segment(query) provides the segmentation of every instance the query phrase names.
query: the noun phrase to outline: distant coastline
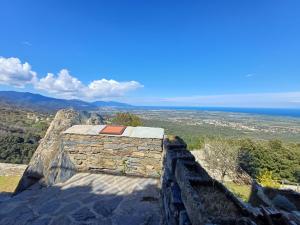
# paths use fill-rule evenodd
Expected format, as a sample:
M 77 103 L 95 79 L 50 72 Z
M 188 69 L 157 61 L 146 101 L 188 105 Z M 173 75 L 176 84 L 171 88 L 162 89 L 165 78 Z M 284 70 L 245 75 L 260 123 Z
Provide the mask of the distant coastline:
M 188 110 L 199 111 L 224 112 L 239 113 L 243 113 L 261 115 L 277 116 L 292 117 L 300 118 L 300 109 L 290 108 L 248 108 L 228 107 L 187 107 L 167 106 L 137 106 L 137 108 L 152 110 Z

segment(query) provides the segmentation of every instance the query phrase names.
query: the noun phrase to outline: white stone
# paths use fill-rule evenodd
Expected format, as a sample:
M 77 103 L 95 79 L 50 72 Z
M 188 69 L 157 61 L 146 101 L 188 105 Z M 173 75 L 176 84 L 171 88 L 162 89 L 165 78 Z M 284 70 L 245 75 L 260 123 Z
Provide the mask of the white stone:
M 164 130 L 163 128 L 145 127 L 135 127 L 127 126 L 125 130 L 122 135 L 116 135 L 100 134 L 100 131 L 106 126 L 104 125 L 75 125 L 63 132 L 65 134 L 74 134 L 89 135 L 93 135 L 114 136 L 118 136 L 127 137 L 140 138 L 161 139 L 163 139 L 164 135 Z

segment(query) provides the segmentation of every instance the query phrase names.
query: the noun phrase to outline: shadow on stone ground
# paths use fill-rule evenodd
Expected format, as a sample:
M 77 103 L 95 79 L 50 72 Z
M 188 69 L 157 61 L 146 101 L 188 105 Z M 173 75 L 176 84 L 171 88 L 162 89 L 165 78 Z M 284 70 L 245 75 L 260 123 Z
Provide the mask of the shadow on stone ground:
M 46 188 L 41 188 L 37 185 L 32 186 L 31 188 L 15 196 L 0 202 L 0 224 L 7 225 L 26 225 L 24 224 L 39 225 L 90 224 L 113 225 L 125 224 L 136 225 L 156 225 L 160 223 L 160 216 L 158 180 L 146 178 L 138 178 L 117 176 L 102 174 L 77 174 L 65 183 Z

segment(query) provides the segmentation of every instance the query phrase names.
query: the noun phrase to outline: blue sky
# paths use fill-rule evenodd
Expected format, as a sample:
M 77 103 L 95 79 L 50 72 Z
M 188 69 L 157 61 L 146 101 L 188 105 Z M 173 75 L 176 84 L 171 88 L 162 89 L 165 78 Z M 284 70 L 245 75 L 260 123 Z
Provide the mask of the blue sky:
M 139 0 L 101 1 L 64 1 L 60 0 L 42 1 L 0 0 L 0 90 L 30 91 L 50 96 L 65 98 L 78 98 L 90 101 L 95 100 L 116 100 L 141 105 L 237 106 L 248 107 L 300 107 L 300 2 L 287 0 L 257 1 L 219 1 L 215 0 L 199 1 L 143 1 Z

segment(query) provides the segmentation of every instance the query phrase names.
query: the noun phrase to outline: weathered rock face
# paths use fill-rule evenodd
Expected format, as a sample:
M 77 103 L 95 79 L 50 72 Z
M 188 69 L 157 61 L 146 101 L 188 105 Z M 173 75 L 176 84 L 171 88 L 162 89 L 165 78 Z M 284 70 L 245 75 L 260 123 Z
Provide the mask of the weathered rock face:
M 159 177 L 161 172 L 162 164 L 162 139 L 156 138 L 137 138 L 120 136 L 102 135 L 91 135 L 69 134 L 64 134 L 62 143 L 64 151 L 78 171 L 85 172 L 91 171 L 92 172 L 106 172 L 115 174 L 134 175 L 149 177 Z
M 93 125 L 104 124 L 104 120 L 102 116 L 97 113 L 93 112 L 82 111 L 81 113 L 80 111 L 80 115 L 82 122 L 82 124 Z
M 74 168 L 66 156 L 61 150 L 61 133 L 70 127 L 76 124 L 88 123 L 97 122 L 103 122 L 96 119 L 92 121 L 90 119 L 90 114 L 83 114 L 75 111 L 71 109 L 67 109 L 58 111 L 55 117 L 47 131 L 45 137 L 42 139 L 40 144 L 34 154 L 17 188 L 16 193 L 25 190 L 25 189 L 38 181 L 43 181 L 44 184 L 49 185 L 65 180 L 64 177 L 70 177 L 71 174 L 75 173 Z M 97 118 L 95 114 L 93 118 Z

